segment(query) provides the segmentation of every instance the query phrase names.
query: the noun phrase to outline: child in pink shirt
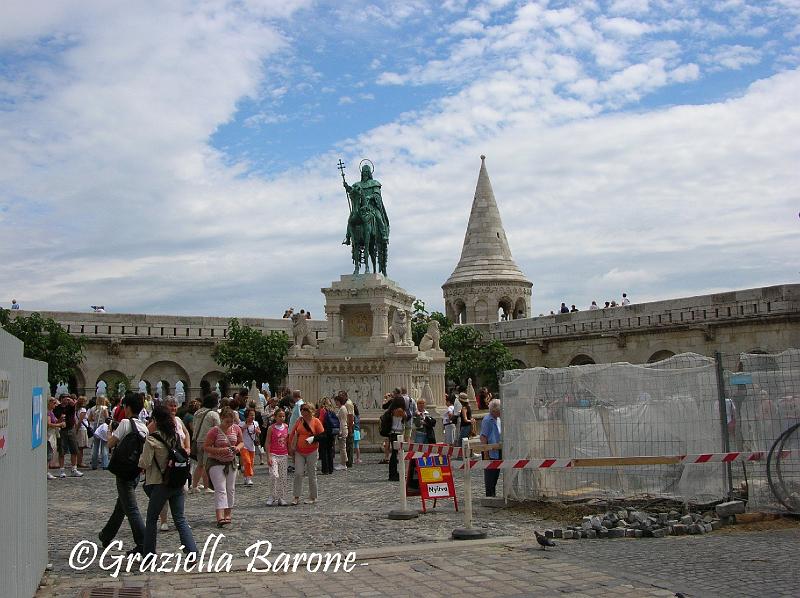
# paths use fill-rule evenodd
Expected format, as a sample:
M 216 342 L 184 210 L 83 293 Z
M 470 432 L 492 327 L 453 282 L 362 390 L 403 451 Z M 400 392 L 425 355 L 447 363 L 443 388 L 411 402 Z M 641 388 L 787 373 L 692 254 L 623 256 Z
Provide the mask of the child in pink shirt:
M 283 410 L 277 409 L 274 415 L 275 422 L 268 428 L 266 440 L 267 452 L 267 463 L 270 469 L 270 495 L 267 501 L 267 506 L 287 506 L 286 494 L 288 483 L 287 469 L 288 461 L 288 445 L 287 441 L 289 429 L 285 421 L 285 414 Z

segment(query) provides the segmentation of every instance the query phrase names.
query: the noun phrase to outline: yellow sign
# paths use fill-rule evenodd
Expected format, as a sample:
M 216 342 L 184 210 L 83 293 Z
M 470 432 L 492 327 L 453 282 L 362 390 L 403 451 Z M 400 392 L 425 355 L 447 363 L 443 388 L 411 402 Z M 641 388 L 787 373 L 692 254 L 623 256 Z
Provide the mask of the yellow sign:
M 443 477 L 441 467 L 424 467 L 420 469 L 420 482 L 425 483 L 439 482 L 443 480 Z

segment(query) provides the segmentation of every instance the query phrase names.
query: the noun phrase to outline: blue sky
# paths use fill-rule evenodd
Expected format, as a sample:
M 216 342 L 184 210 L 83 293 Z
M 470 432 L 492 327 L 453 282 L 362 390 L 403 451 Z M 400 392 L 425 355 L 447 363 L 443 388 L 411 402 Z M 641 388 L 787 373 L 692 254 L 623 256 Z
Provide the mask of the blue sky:
M 639 301 L 797 281 L 800 138 L 800 4 L 796 0 L 728 1 L 653 0 L 376 2 L 148 1 L 133 3 L 100 1 L 31 3 L 9 0 L 0 9 L 0 302 L 18 299 L 25 308 L 85 310 L 98 302 L 117 312 L 278 316 L 290 305 L 322 314 L 321 288 L 351 269 L 348 250 L 340 246 L 347 210 L 335 161 L 342 157 L 351 179 L 362 156 L 374 160 L 392 225 L 389 275 L 436 310 L 442 308 L 441 287 L 458 260 L 481 156 L 485 155 L 515 260 L 534 283 L 533 313 L 547 312 L 563 301 L 582 307 L 627 293 Z

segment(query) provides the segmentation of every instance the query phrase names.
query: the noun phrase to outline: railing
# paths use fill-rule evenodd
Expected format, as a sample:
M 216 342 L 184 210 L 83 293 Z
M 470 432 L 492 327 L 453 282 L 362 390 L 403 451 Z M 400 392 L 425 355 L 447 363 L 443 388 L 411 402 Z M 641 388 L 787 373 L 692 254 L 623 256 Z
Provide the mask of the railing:
M 488 324 L 488 337 L 493 340 L 522 342 L 556 337 L 611 334 L 627 331 L 677 326 L 702 328 L 716 324 L 800 314 L 800 285 L 781 285 L 776 286 L 670 300 L 550 315 Z

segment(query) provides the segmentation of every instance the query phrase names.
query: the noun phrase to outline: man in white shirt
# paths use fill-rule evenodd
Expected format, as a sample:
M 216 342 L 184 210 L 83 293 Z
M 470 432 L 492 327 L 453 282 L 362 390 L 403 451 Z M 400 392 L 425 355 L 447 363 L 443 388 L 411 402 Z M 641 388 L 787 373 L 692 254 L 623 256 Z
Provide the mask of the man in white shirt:
M 589 308 L 589 310 L 595 310 L 599 309 L 599 308 L 595 300 L 593 300 Z
M 115 507 L 108 521 L 98 535 L 104 548 L 114 540 L 125 517 L 127 517 L 132 531 L 135 545 L 133 552 L 142 553 L 145 528 L 143 520 L 139 510 L 136 498 L 136 489 L 140 476 L 128 480 L 115 476 L 118 497 Z M 134 431 L 144 437 L 148 434 L 146 424 L 135 418 L 143 408 L 143 395 L 139 393 L 129 393 L 123 400 L 126 419 L 122 420 L 108 440 L 108 447 L 113 450 L 125 436 L 133 431 L 133 425 L 137 429 Z
M 630 300 L 628 298 L 626 293 L 623 293 L 622 296 L 621 306 L 626 306 L 630 304 Z

